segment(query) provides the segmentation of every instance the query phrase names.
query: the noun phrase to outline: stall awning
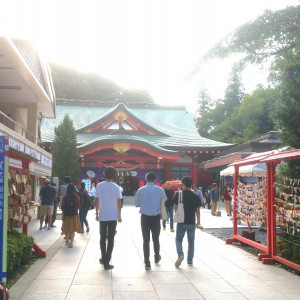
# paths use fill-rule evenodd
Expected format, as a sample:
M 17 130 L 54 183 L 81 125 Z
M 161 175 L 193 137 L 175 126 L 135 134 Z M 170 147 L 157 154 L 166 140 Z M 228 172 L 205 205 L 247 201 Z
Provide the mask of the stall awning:
M 266 169 L 267 171 L 266 164 L 264 163 L 258 163 L 260 164 L 242 166 L 242 167 L 239 168 L 239 175 L 242 176 L 266 176 Z M 233 166 L 231 166 L 221 171 L 220 174 L 222 176 L 233 176 L 235 170 Z

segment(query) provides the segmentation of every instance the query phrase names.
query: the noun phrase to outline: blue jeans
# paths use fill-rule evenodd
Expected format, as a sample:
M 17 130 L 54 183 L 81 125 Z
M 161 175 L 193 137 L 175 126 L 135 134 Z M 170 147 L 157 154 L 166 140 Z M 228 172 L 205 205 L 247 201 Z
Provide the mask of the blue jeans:
M 195 229 L 195 225 L 181 224 L 177 224 L 176 235 L 176 247 L 178 255 L 179 256 L 180 256 L 184 255 L 182 247 L 182 243 L 185 233 L 186 232 L 187 232 L 188 246 L 188 252 L 187 261 L 189 262 L 193 262 L 194 252 Z
M 84 229 L 83 225 L 84 223 L 87 228 L 89 227 L 89 226 L 88 222 L 86 218 L 87 217 L 88 209 L 84 208 L 81 208 L 79 211 L 79 216 L 82 229 L 83 231 Z
M 164 206 L 166 207 L 167 217 L 170 218 L 170 229 L 173 229 L 174 228 L 173 221 L 173 206 Z M 163 228 L 167 227 L 166 226 L 166 220 L 163 220 Z

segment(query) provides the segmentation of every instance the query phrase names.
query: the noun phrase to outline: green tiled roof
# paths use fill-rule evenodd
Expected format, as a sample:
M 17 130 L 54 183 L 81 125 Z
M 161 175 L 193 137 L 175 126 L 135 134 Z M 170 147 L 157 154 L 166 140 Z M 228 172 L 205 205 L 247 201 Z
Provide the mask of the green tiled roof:
M 200 136 L 196 128 L 192 114 L 183 109 L 158 107 L 152 108 L 137 108 L 131 107 L 129 108 L 125 106 L 127 111 L 147 125 L 162 133 L 162 135 L 150 135 L 142 134 L 134 137 L 143 139 L 151 143 L 156 147 L 173 150 L 177 150 L 189 148 L 199 149 L 205 149 L 226 148 L 232 146 L 230 144 L 214 141 Z M 67 113 L 73 121 L 74 126 L 76 130 L 85 127 L 89 124 L 93 123 L 112 113 L 118 106 L 112 107 L 90 106 L 75 105 L 75 100 L 73 105 L 56 105 L 56 119 L 44 119 L 42 125 L 42 142 L 52 142 L 54 135 L 54 128 L 58 126 Z M 97 139 L 109 138 L 109 135 L 101 133 L 82 133 L 78 132 L 77 137 L 78 144 L 83 144 L 87 145 Z M 122 138 L 127 138 L 124 134 Z M 129 138 L 134 138 L 131 134 Z
M 146 139 L 136 136 L 120 134 L 120 135 L 116 134 L 114 135 L 104 135 L 99 137 L 99 136 L 94 139 L 83 144 L 79 146 L 78 145 L 78 150 L 84 149 L 84 148 L 92 146 L 94 144 L 101 144 L 101 142 L 115 142 L 113 141 L 129 143 L 130 142 L 134 142 L 138 144 L 147 144 L 148 147 L 153 148 L 153 149 L 163 153 L 177 155 L 182 155 L 184 154 L 178 151 L 170 150 L 169 150 L 156 145 L 156 144 Z

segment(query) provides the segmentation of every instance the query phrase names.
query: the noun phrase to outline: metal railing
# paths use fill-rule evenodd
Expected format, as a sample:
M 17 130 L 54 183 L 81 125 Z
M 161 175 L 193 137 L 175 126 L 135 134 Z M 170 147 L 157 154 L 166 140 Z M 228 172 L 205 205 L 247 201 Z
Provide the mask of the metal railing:
M 37 145 L 41 143 L 40 139 L 36 136 L 30 132 L 22 126 L 6 115 L 2 112 L 0 110 L 0 123 L 9 128 L 15 132 L 19 134 L 23 137 Z

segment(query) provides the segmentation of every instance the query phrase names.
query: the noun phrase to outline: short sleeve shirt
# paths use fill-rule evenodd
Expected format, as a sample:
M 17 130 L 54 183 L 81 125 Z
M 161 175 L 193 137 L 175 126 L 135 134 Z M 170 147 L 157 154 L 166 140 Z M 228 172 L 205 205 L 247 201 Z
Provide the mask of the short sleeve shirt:
M 102 221 L 117 221 L 118 219 L 118 199 L 122 199 L 120 188 L 118 185 L 112 182 L 108 181 L 104 181 L 104 182 L 99 183 L 96 188 L 96 198 L 99 198 L 99 220 Z
M 44 205 L 54 205 L 55 197 L 56 193 L 56 189 L 53 187 L 49 185 L 45 185 L 47 186 L 42 187 L 39 194 L 41 198 L 41 204 Z
M 161 212 L 161 199 L 162 199 L 166 200 L 167 198 L 163 188 L 160 187 L 149 181 L 146 185 L 138 189 L 135 196 L 135 205 L 139 207 L 140 207 L 140 214 L 143 214 L 149 216 L 155 216 L 160 214 Z
M 191 225 L 195 225 L 195 218 L 196 208 L 199 208 L 201 205 L 199 196 L 192 191 L 190 190 L 185 190 L 181 193 L 183 193 L 183 202 L 185 218 L 184 219 L 184 224 Z M 175 205 L 178 205 L 178 200 L 179 192 L 176 192 L 175 196 L 174 197 L 174 201 Z

